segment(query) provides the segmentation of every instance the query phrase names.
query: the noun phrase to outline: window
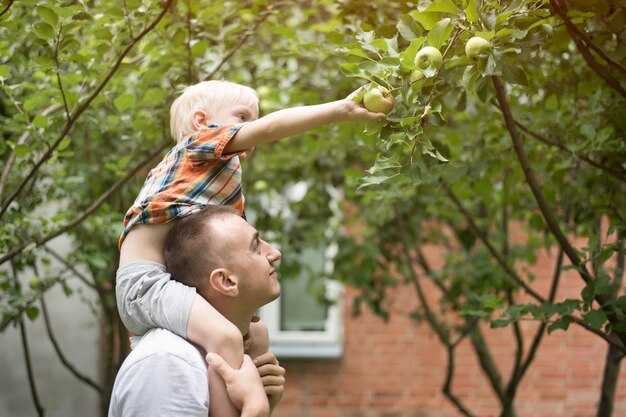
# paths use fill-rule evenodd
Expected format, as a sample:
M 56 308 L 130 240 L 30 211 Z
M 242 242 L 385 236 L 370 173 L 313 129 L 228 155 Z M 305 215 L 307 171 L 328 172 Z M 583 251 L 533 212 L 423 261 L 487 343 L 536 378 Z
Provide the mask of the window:
M 332 224 L 338 224 L 341 211 L 337 208 L 342 195 L 336 190 L 327 186 L 327 191 L 331 197 L 331 207 L 335 215 L 328 222 L 328 236 L 325 243 L 315 248 L 307 248 L 298 254 L 303 269 L 297 277 L 281 277 L 281 297 L 260 309 L 259 314 L 268 327 L 270 336 L 270 350 L 280 358 L 332 358 L 341 357 L 343 349 L 342 300 L 344 291 L 341 285 L 331 279 L 333 271 L 333 261 L 338 246 L 332 242 Z M 308 191 L 308 184 L 303 181 L 291 185 L 281 194 L 271 190 L 258 196 L 260 204 L 273 216 L 281 216 L 288 225 L 294 216 L 289 207 L 290 203 L 302 200 Z M 310 292 L 312 284 L 317 293 L 324 297 L 317 297 Z M 248 216 L 254 225 L 254 213 L 246 212 Z M 271 241 L 271 236 L 266 234 L 266 240 Z M 330 302 L 322 302 L 323 298 Z
M 281 284 L 281 297 L 261 309 L 259 314 L 268 327 L 270 335 L 270 350 L 278 356 L 283 358 L 294 357 L 338 357 L 342 355 L 342 338 L 341 301 L 343 293 L 341 285 L 330 280 L 324 280 L 322 286 L 326 298 L 333 303 L 327 304 L 322 302 L 310 292 L 308 276 L 304 272 L 294 279 L 282 279 Z M 303 263 L 315 273 L 325 271 L 320 266 L 328 265 L 328 250 L 307 250 L 302 256 Z

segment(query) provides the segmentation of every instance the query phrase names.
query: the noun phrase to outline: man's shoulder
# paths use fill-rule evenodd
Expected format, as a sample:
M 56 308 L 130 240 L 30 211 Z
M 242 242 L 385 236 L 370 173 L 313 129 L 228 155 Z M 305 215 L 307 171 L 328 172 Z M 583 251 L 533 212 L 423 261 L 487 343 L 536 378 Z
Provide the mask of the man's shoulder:
M 156 360 L 160 357 L 168 356 L 177 358 L 187 363 L 192 366 L 205 370 L 207 366 L 203 354 L 195 345 L 175 334 L 165 329 L 157 328 L 149 331 L 144 336 L 131 338 L 131 347 L 133 348 L 127 359 L 130 363 L 129 365 L 148 360 Z

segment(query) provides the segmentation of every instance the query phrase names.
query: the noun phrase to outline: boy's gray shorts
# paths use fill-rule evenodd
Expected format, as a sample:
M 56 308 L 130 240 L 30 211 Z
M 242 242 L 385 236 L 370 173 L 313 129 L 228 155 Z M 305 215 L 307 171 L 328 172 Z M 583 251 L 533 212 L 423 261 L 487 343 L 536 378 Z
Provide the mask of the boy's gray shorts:
M 155 262 L 143 261 L 129 264 L 119 269 L 116 276 L 116 297 L 118 309 L 122 321 L 128 330 L 138 335 L 142 335 L 152 328 L 165 328 L 186 339 L 187 322 L 196 293 L 195 288 L 189 287 L 171 279 L 171 275 L 166 271 L 165 266 Z

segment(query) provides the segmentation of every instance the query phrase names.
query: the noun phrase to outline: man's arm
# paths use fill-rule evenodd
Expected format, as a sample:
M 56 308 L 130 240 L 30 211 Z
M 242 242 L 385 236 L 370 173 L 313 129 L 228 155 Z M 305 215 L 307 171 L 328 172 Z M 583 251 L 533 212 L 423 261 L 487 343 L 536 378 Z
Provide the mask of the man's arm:
M 344 99 L 317 105 L 288 108 L 271 113 L 257 120 L 244 124 L 236 135 L 229 142 L 224 149 L 224 153 L 230 153 L 245 150 L 257 145 L 274 141 L 302 133 L 329 124 L 344 121 L 351 121 L 364 120 L 379 121 L 384 119 L 386 114 L 370 112 L 360 104 L 352 100 L 359 90 L 357 90 Z

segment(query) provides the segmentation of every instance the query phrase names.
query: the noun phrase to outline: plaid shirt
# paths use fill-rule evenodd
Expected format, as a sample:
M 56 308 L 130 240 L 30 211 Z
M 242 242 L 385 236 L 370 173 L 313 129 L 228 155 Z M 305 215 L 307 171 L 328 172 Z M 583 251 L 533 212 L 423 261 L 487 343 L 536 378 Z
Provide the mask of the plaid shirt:
M 231 206 L 243 213 L 244 200 L 241 188 L 241 167 L 237 152 L 226 156 L 222 154 L 225 147 L 242 125 L 238 124 L 225 126 L 209 125 L 203 130 L 195 133 L 171 149 L 160 163 L 150 171 L 142 188 L 133 205 L 124 217 L 124 230 L 119 240 L 119 248 L 132 227 L 137 224 L 163 224 L 190 215 L 211 204 Z

